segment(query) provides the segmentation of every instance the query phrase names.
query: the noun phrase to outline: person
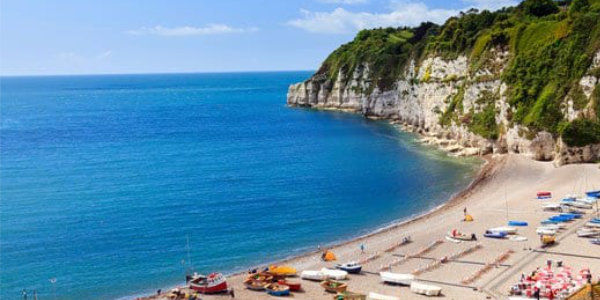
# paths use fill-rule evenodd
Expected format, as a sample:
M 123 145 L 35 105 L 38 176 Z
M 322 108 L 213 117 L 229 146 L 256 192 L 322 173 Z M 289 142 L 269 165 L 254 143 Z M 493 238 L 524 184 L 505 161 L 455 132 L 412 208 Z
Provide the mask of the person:
M 538 300 L 540 299 L 540 292 L 539 288 L 535 287 L 534 290 L 534 295 L 533 293 L 534 298 L 536 298 Z
M 157 290 L 157 295 L 161 295 L 162 290 L 160 289 Z
M 464 210 L 464 215 L 466 218 L 467 213 L 467 209 L 465 206 L 463 212 Z
M 361 251 L 361 253 L 365 254 L 364 253 L 365 246 L 364 245 L 364 244 L 361 243 L 360 247 Z
M 235 298 L 235 293 L 233 288 L 230 289 L 230 294 L 231 298 Z
M 27 293 L 26 289 L 23 289 L 22 293 L 23 297 L 24 300 L 27 300 Z
M 471 238 L 474 242 L 475 241 L 477 240 L 476 234 L 474 233 L 472 233 Z
M 554 293 L 551 289 L 548 294 L 548 298 L 549 300 L 553 300 L 554 298 Z

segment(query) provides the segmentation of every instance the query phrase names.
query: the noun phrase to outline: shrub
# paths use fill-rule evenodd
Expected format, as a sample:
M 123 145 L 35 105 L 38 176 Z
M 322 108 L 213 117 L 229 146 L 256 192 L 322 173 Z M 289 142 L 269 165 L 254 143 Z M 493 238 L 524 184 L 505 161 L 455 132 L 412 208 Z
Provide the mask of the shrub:
M 563 140 L 567 145 L 580 147 L 586 145 L 600 143 L 600 123 L 587 119 L 577 119 L 561 127 L 561 135 Z

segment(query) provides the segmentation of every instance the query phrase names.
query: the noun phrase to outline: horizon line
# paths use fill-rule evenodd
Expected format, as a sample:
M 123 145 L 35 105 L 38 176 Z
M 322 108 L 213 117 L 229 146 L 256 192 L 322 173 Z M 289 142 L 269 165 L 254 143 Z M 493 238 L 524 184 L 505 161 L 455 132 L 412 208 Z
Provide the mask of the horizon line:
M 136 75 L 167 75 L 190 74 L 220 74 L 243 73 L 265 73 L 288 72 L 313 72 L 317 69 L 305 69 L 303 70 L 299 69 L 297 70 L 245 70 L 223 71 L 206 71 L 172 72 L 156 72 L 138 73 L 134 72 L 130 73 L 75 73 L 67 74 L 69 73 L 61 74 L 13 74 L 15 75 L 10 74 L 8 75 L 0 74 L 0 78 L 23 77 L 58 77 L 81 76 L 113 76 Z

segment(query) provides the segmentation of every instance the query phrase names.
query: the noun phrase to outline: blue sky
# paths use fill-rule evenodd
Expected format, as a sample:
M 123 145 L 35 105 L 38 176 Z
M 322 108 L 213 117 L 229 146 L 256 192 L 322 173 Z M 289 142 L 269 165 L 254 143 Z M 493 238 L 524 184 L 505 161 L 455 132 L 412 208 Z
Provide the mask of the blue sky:
M 427 20 L 439 23 L 460 11 L 471 7 L 493 9 L 515 4 L 518 0 L 462 0 L 456 1 L 434 0 L 254 0 L 185 1 L 137 0 L 69 1 L 1 0 L 0 5 L 0 75 L 142 73 L 256 71 L 281 70 L 314 70 L 328 54 L 341 44 L 351 40 L 359 29 L 386 26 L 416 25 Z

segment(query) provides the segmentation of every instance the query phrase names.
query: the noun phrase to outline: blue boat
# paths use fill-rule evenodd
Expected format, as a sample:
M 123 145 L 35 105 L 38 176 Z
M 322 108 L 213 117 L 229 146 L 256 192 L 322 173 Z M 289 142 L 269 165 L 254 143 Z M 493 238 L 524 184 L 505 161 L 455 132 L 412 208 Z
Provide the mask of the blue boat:
M 590 222 L 593 223 L 600 224 L 600 218 L 593 218 L 595 219 L 591 219 Z
M 554 216 L 549 218 L 547 219 L 551 221 L 564 222 L 571 221 L 573 218 L 557 216 Z
M 586 196 L 596 198 L 600 198 L 600 190 L 596 190 L 594 191 L 590 191 L 586 192 Z
M 555 224 L 560 223 L 562 222 L 549 220 L 544 220 L 540 222 L 542 223 L 540 224 L 544 225 Z
M 274 296 L 286 296 L 290 295 L 290 293 L 289 286 L 277 284 L 278 283 L 272 283 L 267 285 L 266 284 L 265 288 L 268 294 Z
M 487 231 L 484 233 L 484 237 L 491 238 L 501 239 L 506 237 L 507 234 L 504 232 L 497 232 Z
M 577 219 L 582 218 L 582 215 L 581 214 L 571 213 L 564 213 L 560 214 L 560 216 L 573 217 L 571 218 Z
M 508 222 L 508 225 L 511 226 L 528 226 L 528 223 L 524 221 L 520 221 L 512 220 Z

